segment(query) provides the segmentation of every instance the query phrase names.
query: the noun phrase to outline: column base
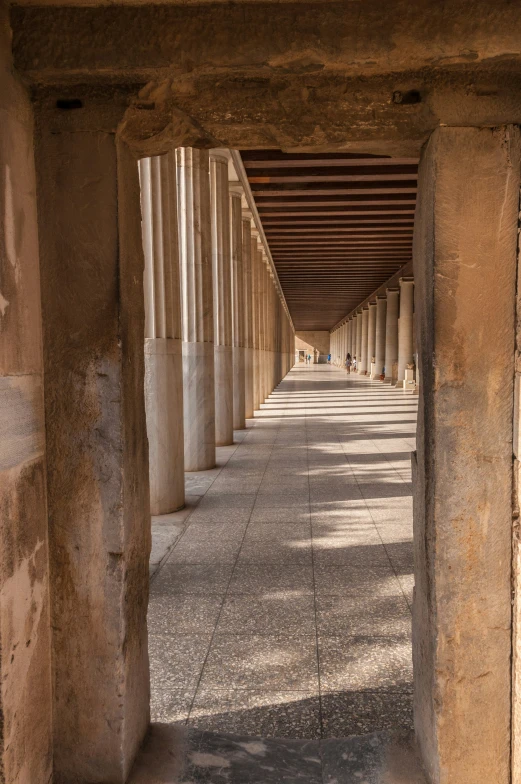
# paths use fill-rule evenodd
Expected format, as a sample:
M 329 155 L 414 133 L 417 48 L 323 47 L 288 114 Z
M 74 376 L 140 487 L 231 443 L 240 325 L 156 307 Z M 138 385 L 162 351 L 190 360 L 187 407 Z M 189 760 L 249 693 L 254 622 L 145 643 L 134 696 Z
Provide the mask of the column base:
M 233 429 L 238 430 L 245 429 L 245 353 L 248 350 L 241 346 L 234 346 L 232 351 L 233 357 Z
M 145 339 L 145 402 L 147 431 L 149 447 L 150 513 L 154 515 L 168 514 L 183 508 L 185 503 L 184 460 L 182 356 L 182 344 L 180 340 L 159 338 L 161 339 Z
M 231 346 L 217 344 L 214 348 L 215 374 L 215 446 L 227 446 L 233 444 L 233 350 Z
M 185 459 L 185 471 L 201 471 L 215 468 L 215 402 L 214 379 L 214 343 L 183 342 L 182 348 L 183 354 L 184 431 L 185 435 L 184 451 Z

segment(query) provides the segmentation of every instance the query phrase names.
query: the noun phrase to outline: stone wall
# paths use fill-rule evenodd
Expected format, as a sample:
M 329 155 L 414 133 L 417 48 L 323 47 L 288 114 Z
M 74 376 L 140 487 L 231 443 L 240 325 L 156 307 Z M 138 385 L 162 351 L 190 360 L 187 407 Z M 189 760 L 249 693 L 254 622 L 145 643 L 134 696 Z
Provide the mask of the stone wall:
M 313 356 L 314 349 L 316 349 L 320 352 L 319 361 L 325 361 L 330 350 L 330 335 L 329 331 L 302 331 L 295 334 L 295 351 L 301 350 L 308 351 Z
M 0 269 L 0 517 L 2 528 L 0 539 L 0 665 L 1 678 L 0 781 L 33 784 L 48 782 L 52 774 L 51 731 L 51 677 L 45 447 L 43 397 L 40 299 L 35 175 L 32 137 L 33 115 L 26 91 L 13 76 L 10 58 L 10 32 L 3 5 L 0 14 Z

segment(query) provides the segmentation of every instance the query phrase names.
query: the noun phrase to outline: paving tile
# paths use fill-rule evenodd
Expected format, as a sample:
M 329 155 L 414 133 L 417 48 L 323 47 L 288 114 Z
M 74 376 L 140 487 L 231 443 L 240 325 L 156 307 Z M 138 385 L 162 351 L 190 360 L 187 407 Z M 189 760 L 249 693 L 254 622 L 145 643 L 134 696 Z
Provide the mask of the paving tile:
M 334 737 L 338 738 L 369 733 L 381 730 L 413 730 L 413 695 L 410 687 L 399 691 L 387 690 L 351 692 L 347 691 L 327 693 L 322 696 L 321 702 L 324 737 Z
M 315 586 L 317 595 L 340 596 L 351 595 L 375 596 L 400 595 L 402 588 L 389 562 L 387 566 L 363 567 L 350 567 L 319 564 L 315 561 L 314 568 Z
M 314 559 L 316 564 L 321 567 L 333 566 L 356 567 L 386 567 L 389 563 L 389 559 L 386 550 L 382 544 L 374 544 L 368 545 L 360 544 L 347 547 L 342 547 L 325 549 L 314 549 Z
M 196 509 L 189 519 L 190 524 L 197 523 L 242 523 L 246 524 L 249 520 L 251 515 L 251 506 L 241 508 L 229 508 L 225 507 Z
M 234 570 L 228 591 L 229 594 L 248 594 L 262 596 L 266 593 L 270 594 L 281 592 L 291 596 L 313 595 L 314 591 L 313 569 L 311 559 L 305 563 L 290 564 L 285 562 L 279 563 L 265 563 L 260 565 L 242 562 L 237 564 Z
M 152 584 L 151 591 L 152 595 L 174 596 L 178 594 L 225 594 L 233 569 L 233 564 L 207 564 L 174 563 L 170 562 L 164 565 Z
M 252 562 L 309 561 L 311 557 L 311 533 L 309 524 L 282 523 L 276 526 L 272 525 L 259 525 L 249 527 L 244 539 L 239 558 L 239 563 L 246 561 Z
M 256 497 L 256 493 L 235 493 L 225 493 L 213 494 L 207 493 L 201 500 L 198 506 L 198 511 L 221 509 L 228 509 L 253 507 Z
M 160 687 L 151 689 L 150 707 L 151 713 L 151 722 L 157 722 L 183 724 L 187 721 L 193 699 L 195 695 L 195 686 L 190 689 L 164 689 Z
M 250 517 L 250 525 L 258 523 L 274 524 L 283 523 L 304 523 L 309 524 L 310 520 L 310 511 L 308 502 L 303 504 L 299 503 L 297 506 L 283 507 L 259 507 L 255 506 Z
M 218 595 L 182 595 L 170 596 L 163 594 L 159 594 L 153 591 L 150 596 L 149 607 L 148 626 L 150 634 L 166 636 L 177 634 L 203 632 L 211 632 L 215 627 L 223 602 L 223 597 Z
M 321 687 L 323 692 L 340 691 L 377 690 L 381 688 L 391 688 L 400 690 L 412 683 L 412 653 L 410 640 L 401 637 L 373 638 L 348 638 L 344 635 L 320 635 L 318 640 L 319 650 Z
M 260 595 L 228 595 L 224 602 L 217 627 L 217 632 L 224 633 L 237 633 L 252 632 L 278 634 L 290 631 L 300 631 L 300 633 L 312 635 L 315 631 L 315 602 L 313 596 L 302 596 L 267 589 Z M 403 603 L 407 607 L 404 598 Z
M 318 671 L 316 641 L 315 635 L 285 634 L 276 635 L 246 634 L 215 634 L 204 669 L 201 684 L 202 688 L 230 688 L 280 690 L 318 690 Z
M 407 603 L 402 595 L 385 595 L 375 596 L 371 593 L 354 595 L 340 596 L 332 596 L 322 595 L 317 598 L 317 626 L 319 635 L 345 633 L 346 635 L 383 637 L 388 635 L 410 639 L 411 633 L 411 615 Z
M 315 692 L 286 691 L 278 692 L 253 689 L 231 690 L 211 690 L 203 689 L 198 691 L 190 715 L 188 725 L 219 732 L 252 735 L 259 735 L 265 738 L 291 738 L 314 739 L 320 737 L 320 700 Z
M 161 636 L 149 635 L 149 650 L 151 681 L 151 688 L 166 690 L 195 688 L 200 678 L 205 659 L 208 652 L 212 635 L 208 634 L 180 634 Z

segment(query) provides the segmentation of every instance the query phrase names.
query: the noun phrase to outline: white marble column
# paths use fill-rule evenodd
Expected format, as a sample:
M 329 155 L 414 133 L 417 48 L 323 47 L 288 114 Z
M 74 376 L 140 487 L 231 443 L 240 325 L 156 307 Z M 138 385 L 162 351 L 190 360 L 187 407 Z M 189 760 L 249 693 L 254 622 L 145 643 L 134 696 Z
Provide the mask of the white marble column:
M 376 329 L 375 352 L 375 372 L 374 377 L 378 379 L 382 375 L 385 362 L 386 317 L 387 301 L 385 296 L 379 295 L 376 299 Z
M 209 162 L 209 151 L 191 148 L 177 148 L 179 233 L 180 245 L 183 350 L 184 427 L 185 437 L 185 471 L 199 471 L 215 467 L 215 408 L 212 269 Z
M 351 316 L 350 321 L 351 325 L 351 329 L 350 350 L 351 358 L 354 359 L 356 352 L 356 317 Z
M 414 359 L 413 316 L 414 282 L 413 276 L 400 278 L 400 308 L 398 338 L 398 376 L 396 386 L 402 388 L 405 377 L 405 372 L 407 365 L 413 363 Z
M 245 341 L 244 282 L 242 224 L 242 186 L 233 184 L 230 188 L 230 215 L 231 249 L 232 301 L 232 331 L 233 353 L 233 428 L 237 430 L 245 428 Z
M 357 372 L 360 373 L 361 360 L 362 352 L 362 311 L 359 311 L 356 315 L 356 350 Z
M 362 311 L 361 341 L 361 359 L 359 367 L 359 374 L 365 375 L 367 371 L 367 355 L 368 333 L 368 319 L 369 311 L 367 306 L 365 306 Z
M 180 292 L 175 150 L 166 155 L 142 159 L 139 163 L 141 194 L 142 228 L 145 264 L 144 277 L 145 315 L 145 401 L 147 432 L 149 449 L 150 510 L 152 515 L 168 514 L 182 508 L 185 502 L 184 467 L 183 388 Z
M 398 323 L 399 301 L 399 288 L 386 288 L 387 305 L 386 312 L 386 331 L 385 354 L 385 383 L 391 383 L 392 379 L 393 364 L 397 361 L 398 355 Z
M 212 241 L 212 273 L 213 295 L 214 331 L 215 392 L 215 430 L 217 447 L 233 444 L 233 368 L 232 323 L 231 260 L 230 227 L 230 204 L 228 174 L 228 159 L 223 153 L 210 151 L 210 190 Z
M 256 228 L 252 226 L 251 233 L 251 253 L 252 275 L 252 330 L 253 352 L 253 405 L 254 411 L 259 409 L 261 400 L 260 381 L 260 351 L 259 347 L 260 335 L 261 304 L 260 299 L 260 269 L 258 233 Z
M 252 301 L 252 250 L 251 217 L 249 211 L 243 210 L 242 225 L 242 235 L 244 286 L 244 344 L 245 348 L 244 355 L 245 399 L 245 418 L 252 418 L 254 413 L 254 393 L 253 388 L 254 384 L 253 369 L 253 324 Z
M 367 356 L 367 374 L 372 376 L 372 366 L 373 358 L 375 358 L 376 344 L 376 302 L 369 302 L 368 323 L 368 333 Z

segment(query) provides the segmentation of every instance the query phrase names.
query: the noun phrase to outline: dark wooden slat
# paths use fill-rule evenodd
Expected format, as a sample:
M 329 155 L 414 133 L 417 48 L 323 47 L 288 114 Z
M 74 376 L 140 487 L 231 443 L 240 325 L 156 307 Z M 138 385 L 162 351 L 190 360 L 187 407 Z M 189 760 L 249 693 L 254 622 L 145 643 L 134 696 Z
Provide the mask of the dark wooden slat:
M 293 171 L 292 173 L 282 170 L 275 170 L 269 173 L 256 173 L 248 178 L 251 184 L 263 183 L 267 184 L 276 183 L 299 183 L 308 184 L 324 182 L 369 182 L 379 184 L 389 181 L 417 181 L 417 174 L 413 167 L 403 167 L 399 169 L 394 169 L 383 172 L 363 169 L 357 171 L 353 170 L 323 169 L 311 169 L 304 172 Z
M 380 168 L 395 167 L 417 167 L 419 162 L 418 158 L 397 158 L 363 157 L 359 158 L 337 157 L 328 159 L 324 156 L 316 156 L 304 160 L 292 157 L 289 159 L 271 159 L 245 160 L 244 163 L 246 171 L 262 169 L 286 169 L 326 167 L 376 167 Z

